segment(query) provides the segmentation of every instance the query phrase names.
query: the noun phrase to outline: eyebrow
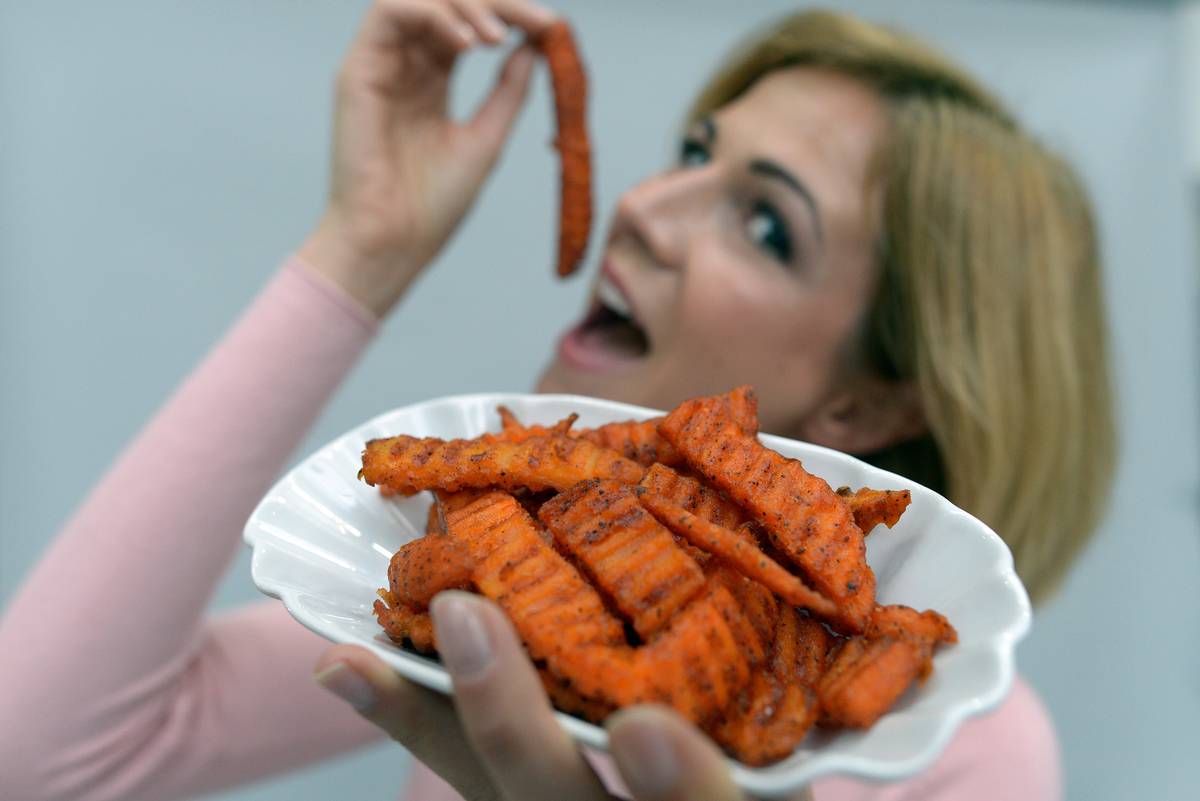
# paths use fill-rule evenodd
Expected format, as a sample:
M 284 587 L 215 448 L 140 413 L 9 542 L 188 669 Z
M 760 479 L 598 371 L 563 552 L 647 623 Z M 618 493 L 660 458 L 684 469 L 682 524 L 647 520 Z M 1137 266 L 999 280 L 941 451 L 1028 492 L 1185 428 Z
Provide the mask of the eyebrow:
M 775 162 L 765 159 L 755 159 L 748 165 L 751 172 L 782 183 L 802 199 L 811 213 L 818 241 L 823 241 L 823 232 L 819 210 L 815 197 L 805 183 Z M 715 144 L 717 139 L 717 127 L 711 116 L 706 116 L 697 121 L 703 130 L 705 140 L 710 146 Z

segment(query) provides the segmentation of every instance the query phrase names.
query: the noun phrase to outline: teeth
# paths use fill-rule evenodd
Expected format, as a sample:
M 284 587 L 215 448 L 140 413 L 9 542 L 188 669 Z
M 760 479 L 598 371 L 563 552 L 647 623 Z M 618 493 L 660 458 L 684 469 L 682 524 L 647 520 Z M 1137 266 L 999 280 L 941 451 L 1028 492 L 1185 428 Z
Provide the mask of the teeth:
M 609 280 L 602 276 L 598 286 L 598 299 L 606 306 L 621 316 L 628 318 L 633 318 L 632 309 L 624 296 L 616 286 Z

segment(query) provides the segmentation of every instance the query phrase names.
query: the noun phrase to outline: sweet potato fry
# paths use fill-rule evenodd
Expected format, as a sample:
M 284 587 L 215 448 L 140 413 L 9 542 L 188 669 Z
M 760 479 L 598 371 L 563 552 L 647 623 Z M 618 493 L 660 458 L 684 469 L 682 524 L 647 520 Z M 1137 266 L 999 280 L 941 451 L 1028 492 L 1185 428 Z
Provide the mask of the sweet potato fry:
M 550 68 L 557 122 L 555 145 L 561 159 L 561 194 L 559 252 L 557 270 L 559 277 L 566 277 L 574 271 L 586 248 L 591 226 L 591 177 L 590 146 L 586 126 L 586 103 L 587 79 L 570 27 L 561 19 L 545 30 L 536 41 Z
M 740 508 L 719 492 L 693 477 L 685 476 L 663 464 L 650 465 L 639 485 L 656 495 L 712 523 L 731 529 L 737 529 L 746 519 Z
M 834 603 L 810 588 L 761 551 L 755 544 L 750 543 L 733 531 L 709 522 L 662 498 L 639 488 L 639 500 L 659 521 L 697 547 L 721 558 L 745 576 L 759 582 L 791 604 L 807 608 L 826 617 L 836 616 L 839 610 Z
M 714 740 L 743 763 L 756 766 L 768 764 L 789 755 L 803 739 L 817 719 L 818 707 L 814 690 L 801 685 L 784 683 L 774 673 L 755 673 L 747 688 L 726 711 L 720 722 L 707 730 Z
M 496 410 L 501 418 L 502 432 L 485 434 L 478 438 L 483 441 L 494 442 L 521 442 L 534 437 L 569 436 L 577 436 L 571 429 L 574 423 L 578 418 L 578 414 L 573 413 L 549 427 L 537 424 L 527 426 L 521 423 L 512 411 L 505 406 L 499 405 Z
M 538 671 L 544 688 L 554 707 L 560 711 L 572 714 L 594 723 L 600 723 L 616 709 L 613 705 L 589 699 L 581 695 L 566 681 L 556 676 L 544 667 Z
M 423 610 L 437 593 L 447 589 L 464 589 L 470 586 L 473 565 L 466 547 L 460 542 L 452 538 L 440 535 L 430 535 L 409 542 L 396 551 L 390 562 L 388 573 L 391 594 L 398 602 Z
M 682 460 L 671 444 L 658 434 L 657 427 L 662 418 L 652 418 L 644 421 L 630 421 L 611 423 L 592 429 L 582 429 L 574 435 L 619 453 L 625 457 L 645 466 L 650 466 L 658 462 L 667 465 L 681 464 Z
M 578 416 L 574 414 L 550 427 L 536 424 L 524 425 L 507 407 L 499 406 L 498 410 L 501 420 L 502 432 L 484 437 L 513 442 L 518 442 L 532 437 L 561 435 L 584 439 L 598 446 L 618 453 L 645 466 L 649 466 L 657 462 L 676 464 L 682 461 L 671 445 L 658 434 L 657 427 L 661 417 L 640 421 L 628 421 L 609 423 L 593 429 L 571 429 Z
M 660 433 L 670 440 L 695 470 L 748 511 L 767 532 L 773 543 L 801 569 L 818 592 L 838 605 L 836 613 L 826 618 L 835 626 L 849 633 L 861 632 L 874 605 L 875 577 L 866 561 L 864 539 L 847 505 L 823 480 L 805 471 L 799 460 L 788 459 L 765 447 L 738 426 L 729 412 L 731 400 L 719 398 L 701 398 L 682 403 L 660 424 Z
M 429 614 L 412 606 L 401 603 L 387 590 L 380 589 L 378 593 L 380 597 L 374 601 L 373 610 L 381 626 L 390 639 L 398 643 L 409 642 L 413 648 L 421 652 L 430 653 L 434 651 L 434 638 L 433 629 Z
M 933 610 L 918 612 L 913 608 L 902 605 L 876 606 L 869 619 L 865 634 L 868 638 L 875 639 L 887 637 L 895 639 L 913 639 L 932 645 L 957 643 L 957 632 L 945 617 Z
M 744 616 L 731 594 L 723 587 L 717 586 L 681 614 L 676 622 L 656 642 L 637 650 L 639 667 L 648 680 L 651 699 L 674 707 L 690 720 L 701 723 L 722 710 L 748 682 L 752 663 L 741 640 L 733 633 Z
M 725 712 L 724 719 L 710 731 L 715 740 L 746 764 L 763 765 L 792 753 L 816 721 L 818 710 L 815 688 L 824 671 L 828 652 L 833 638 L 821 624 L 785 605 L 780 605 L 774 619 L 775 627 L 768 670 L 756 672 L 750 684 Z
M 818 686 L 818 694 L 823 723 L 856 728 L 867 728 L 888 711 L 914 680 L 928 672 L 932 648 L 912 640 L 884 638 L 872 640 L 857 635 L 844 643 L 829 670 Z
M 589 644 L 619 645 L 624 643 L 623 626 L 607 610 L 596 590 L 541 537 L 536 523 L 510 494 L 498 490 L 447 516 L 448 535 L 466 545 L 474 564 L 472 579 L 479 592 L 497 602 L 510 618 L 533 658 L 544 661 L 556 672 L 556 658 L 562 653 Z
M 542 506 L 538 516 L 560 544 L 582 564 L 596 586 L 604 592 L 623 615 L 627 616 L 640 637 L 648 641 L 681 609 L 705 588 L 705 579 L 700 567 L 677 546 L 671 533 L 660 525 L 638 502 L 632 487 L 613 481 L 595 480 L 581 483 L 555 497 Z
M 779 613 L 772 655 L 772 670 L 786 683 L 815 688 L 826 672 L 830 654 L 836 639 L 821 623 L 790 608 L 783 608 Z
M 611 478 L 627 483 L 638 483 L 645 471 L 640 465 L 588 442 L 566 437 L 534 437 L 518 443 L 463 440 L 417 439 L 406 435 L 369 441 L 363 453 L 363 466 L 358 475 L 370 485 L 384 485 L 406 495 L 430 488 L 457 491 L 466 488 L 499 487 L 508 490 L 527 488 L 534 491 L 549 489 L 565 490 L 582 480 L 593 478 Z
M 840 487 L 837 492 L 849 505 L 856 524 L 865 536 L 881 523 L 890 529 L 896 524 L 911 502 L 911 492 L 907 490 L 876 490 L 868 488 L 862 488 L 852 492 L 849 487 Z
M 699 723 L 714 719 L 748 683 L 752 665 L 730 622 L 743 631 L 747 628 L 740 607 L 725 587 L 715 586 L 684 609 L 652 643 L 637 648 L 588 646 L 561 655 L 559 662 L 565 676 L 582 695 L 599 698 L 616 706 L 653 702 L 671 706 L 691 722 Z
M 749 629 L 745 629 L 738 620 L 732 621 L 731 626 L 735 628 L 735 636 L 744 646 L 753 664 L 759 664 L 769 655 L 776 633 L 780 611 L 784 607 L 767 588 L 726 566 L 719 560 L 714 560 L 704 569 L 711 587 L 723 586 L 728 590 L 742 612 Z

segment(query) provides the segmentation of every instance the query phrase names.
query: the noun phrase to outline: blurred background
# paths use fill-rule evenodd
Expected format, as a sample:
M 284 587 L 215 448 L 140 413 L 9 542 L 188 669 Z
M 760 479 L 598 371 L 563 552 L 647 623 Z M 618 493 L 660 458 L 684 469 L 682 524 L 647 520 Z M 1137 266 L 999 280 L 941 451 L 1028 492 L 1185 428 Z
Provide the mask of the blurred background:
M 367 4 L 364 0 L 55 3 L 6 0 L 0 6 L 0 604 L 4 604 L 92 482 L 230 323 L 315 221 L 324 199 L 333 74 Z M 942 47 L 1001 94 L 1033 130 L 1077 165 L 1091 189 L 1101 224 L 1121 415 L 1122 461 L 1107 520 L 1058 599 L 1041 609 L 1019 653 L 1020 669 L 1043 696 L 1059 728 L 1070 799 L 1200 799 L 1200 580 L 1197 201 L 1200 182 L 1200 3 L 982 0 L 829 1 L 822 4 L 907 28 Z M 530 389 L 555 333 L 579 312 L 592 274 L 562 284 L 550 278 L 555 237 L 557 165 L 548 148 L 552 125 L 546 77 L 541 73 L 505 159 L 460 234 L 412 292 L 317 425 L 297 457 L 387 408 L 451 393 Z M 546 0 L 574 20 L 591 71 L 600 231 L 619 192 L 672 159 L 681 112 L 719 57 L 754 25 L 807 2 Z M 220 796 L 225 801 L 393 798 L 409 763 L 397 746 L 385 745 Z M 456 108 L 469 110 L 492 80 L 499 54 L 468 56 L 456 86 Z M 243 554 L 214 600 L 217 609 L 258 598 Z

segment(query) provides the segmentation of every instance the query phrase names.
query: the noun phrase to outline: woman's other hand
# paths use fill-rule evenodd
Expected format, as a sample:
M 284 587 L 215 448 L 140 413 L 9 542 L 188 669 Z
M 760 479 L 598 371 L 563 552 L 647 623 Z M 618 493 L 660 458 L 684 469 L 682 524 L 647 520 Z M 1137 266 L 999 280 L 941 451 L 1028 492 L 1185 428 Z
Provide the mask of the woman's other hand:
M 339 644 L 324 653 L 317 666 L 317 681 L 343 698 L 453 786 L 468 801 L 499 799 L 527 801 L 568 798 L 574 801 L 597 801 L 612 798 L 568 734 L 559 726 L 538 677 L 507 618 L 495 604 L 466 592 L 444 592 L 435 599 L 431 610 L 440 652 L 454 683 L 454 700 L 408 682 L 366 649 Z M 638 801 L 731 801 L 745 798 L 730 779 L 723 756 L 707 738 L 669 709 L 645 706 L 621 710 L 609 719 L 610 747 L 621 778 Z M 812 800 L 807 791 L 796 798 Z
M 459 56 L 475 46 L 500 44 L 512 26 L 534 38 L 556 19 L 551 12 L 527 0 L 378 0 L 371 7 L 341 67 L 337 82 L 330 196 L 321 222 L 299 250 L 303 259 L 380 317 L 384 317 L 424 266 L 433 259 L 467 212 L 495 163 L 527 92 L 535 54 L 529 43 L 514 49 L 502 68 L 493 89 L 471 118 L 462 122 L 447 116 L 450 75 Z

